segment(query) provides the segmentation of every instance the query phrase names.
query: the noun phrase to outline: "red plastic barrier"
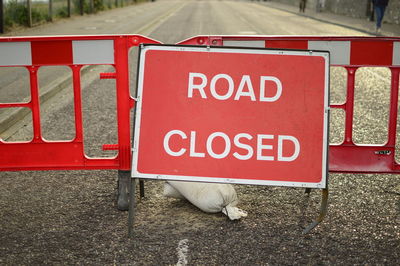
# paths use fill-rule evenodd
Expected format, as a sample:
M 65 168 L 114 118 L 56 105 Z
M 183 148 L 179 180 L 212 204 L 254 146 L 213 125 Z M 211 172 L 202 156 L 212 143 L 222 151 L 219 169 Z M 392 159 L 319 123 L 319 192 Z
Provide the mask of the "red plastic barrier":
M 112 36 L 76 36 L 0 38 L 0 67 L 18 66 L 27 68 L 30 76 L 30 83 L 31 101 L 26 103 L 0 103 L 0 108 L 21 107 L 27 107 L 32 111 L 33 131 L 33 140 L 29 142 L 5 142 L 0 139 L 0 171 L 74 169 L 109 169 L 130 170 L 131 161 L 130 112 L 135 103 L 129 92 L 129 79 L 128 52 L 131 47 L 144 43 L 158 43 L 158 42 L 139 35 L 114 35 Z M 116 73 L 104 73 L 101 78 L 116 78 L 118 144 L 106 145 L 104 149 L 118 150 L 118 156 L 110 158 L 88 158 L 84 152 L 81 94 L 81 68 L 86 65 L 112 65 Z M 75 138 L 71 141 L 47 141 L 42 138 L 37 74 L 40 67 L 50 65 L 66 65 L 72 70 L 73 80 L 75 124 Z
M 268 48 L 296 49 L 327 50 L 331 52 L 331 66 L 343 66 L 347 71 L 347 98 L 344 104 L 329 106 L 333 108 L 345 110 L 345 135 L 344 142 L 338 145 L 330 145 L 329 158 L 329 170 L 333 172 L 374 173 L 400 173 L 400 166 L 395 159 L 396 131 L 398 115 L 398 99 L 400 64 L 400 37 L 339 37 L 275 36 L 198 36 L 183 41 L 179 44 L 202 45 L 237 46 Z M 383 145 L 356 145 L 353 141 L 353 122 L 355 75 L 356 70 L 361 67 L 388 67 L 391 72 L 391 89 L 388 134 L 388 141 Z
M 27 143 L 7 143 L 0 140 L 0 171 L 15 170 L 81 169 L 110 169 L 129 170 L 131 161 L 130 112 L 135 103 L 129 93 L 128 60 L 128 49 L 141 43 L 158 43 L 158 42 L 139 35 L 120 35 L 116 36 L 103 36 L 0 38 L 0 66 L 24 66 L 29 70 L 31 86 L 31 101 L 27 103 L 0 103 L 0 108 L 19 107 L 31 108 L 34 131 L 34 139 Z M 336 145 L 330 145 L 329 160 L 329 170 L 335 172 L 394 173 L 400 172 L 400 166 L 395 159 L 395 151 L 398 110 L 398 99 L 400 64 L 400 38 L 396 37 L 327 37 L 305 36 L 197 36 L 181 42 L 179 44 L 253 47 L 294 49 L 327 50 L 331 51 L 331 66 L 343 66 L 347 71 L 347 96 L 345 104 L 331 106 L 345 111 L 345 130 L 343 143 Z M 117 87 L 118 144 L 103 146 L 107 150 L 119 150 L 116 158 L 88 158 L 84 153 L 83 145 L 80 70 L 83 66 L 90 64 L 108 64 L 114 66 L 116 73 L 103 73 L 101 78 L 116 78 Z M 388 67 L 391 72 L 391 89 L 388 134 L 388 141 L 383 145 L 356 145 L 353 141 L 353 126 L 355 73 L 359 67 Z M 65 65 L 73 69 L 76 137 L 71 141 L 46 142 L 42 137 L 40 129 L 40 116 L 37 80 L 38 68 L 47 65 Z M 57 51 L 50 56 L 48 51 Z

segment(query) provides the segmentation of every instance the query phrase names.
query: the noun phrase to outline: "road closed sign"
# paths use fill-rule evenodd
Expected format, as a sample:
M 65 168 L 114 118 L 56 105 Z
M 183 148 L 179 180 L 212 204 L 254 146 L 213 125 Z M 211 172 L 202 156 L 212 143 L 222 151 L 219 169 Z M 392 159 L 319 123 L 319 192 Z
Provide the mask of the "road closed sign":
M 327 175 L 329 88 L 329 53 L 321 51 L 302 51 L 241 48 L 156 45 L 145 45 L 140 48 L 138 74 L 137 99 L 133 146 L 132 177 L 157 179 L 214 182 L 321 188 L 325 188 Z

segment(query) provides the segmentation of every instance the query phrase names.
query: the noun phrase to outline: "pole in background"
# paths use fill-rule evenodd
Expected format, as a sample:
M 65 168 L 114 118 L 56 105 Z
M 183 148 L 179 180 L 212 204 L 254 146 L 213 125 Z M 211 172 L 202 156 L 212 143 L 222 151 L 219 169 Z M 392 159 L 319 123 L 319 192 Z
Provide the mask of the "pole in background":
M 3 33 L 4 33 L 4 17 L 3 4 L 3 0 L 0 0 L 0 34 Z
M 84 15 L 84 0 L 81 0 L 79 1 L 80 5 L 80 15 Z
M 375 20 L 374 18 L 374 14 L 375 10 L 374 9 L 374 5 L 372 1 L 367 1 L 367 5 L 366 16 L 368 17 L 369 21 L 373 21 Z
M 71 0 L 68 0 L 67 3 L 67 11 L 68 17 L 71 17 Z
M 94 0 L 89 0 L 90 9 L 90 13 L 94 13 Z
M 49 21 L 51 21 L 52 23 L 53 19 L 53 0 L 49 0 Z
M 27 22 L 29 27 L 32 27 L 32 13 L 31 4 L 31 0 L 27 0 L 28 17 L 28 21 Z

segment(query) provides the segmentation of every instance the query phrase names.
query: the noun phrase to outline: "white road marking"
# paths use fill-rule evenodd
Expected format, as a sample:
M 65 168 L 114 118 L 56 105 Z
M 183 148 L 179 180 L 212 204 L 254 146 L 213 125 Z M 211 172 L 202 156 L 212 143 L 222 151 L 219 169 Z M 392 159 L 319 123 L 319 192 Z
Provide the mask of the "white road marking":
M 177 249 L 178 261 L 176 265 L 177 266 L 183 266 L 188 264 L 187 258 L 188 248 L 188 239 L 184 239 L 180 241 L 179 241 Z
M 138 29 L 133 32 L 133 34 L 138 34 L 138 33 L 142 35 L 148 36 L 152 33 L 162 24 L 168 19 L 173 16 L 177 13 L 184 7 L 186 6 L 188 2 L 183 2 L 178 6 L 174 6 L 155 19 L 153 20 L 149 23 Z
M 239 31 L 238 34 L 243 35 L 255 35 L 258 33 L 254 31 Z

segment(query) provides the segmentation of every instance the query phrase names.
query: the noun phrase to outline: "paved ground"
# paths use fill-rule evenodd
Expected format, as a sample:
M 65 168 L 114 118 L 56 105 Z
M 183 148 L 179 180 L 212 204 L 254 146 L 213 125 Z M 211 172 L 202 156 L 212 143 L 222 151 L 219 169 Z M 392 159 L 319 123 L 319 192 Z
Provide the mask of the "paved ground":
M 222 214 L 205 214 L 186 201 L 167 199 L 162 196 L 162 182 L 146 181 L 146 197 L 139 200 L 134 227 L 134 239 L 127 239 L 127 213 L 118 211 L 115 205 L 116 171 L 40 171 L 35 172 L 4 172 L 0 174 L 0 264 L 9 265 L 61 264 L 124 265 L 169 265 L 187 261 L 189 265 L 328 265 L 346 264 L 398 265 L 400 254 L 400 179 L 395 175 L 366 175 L 332 174 L 329 181 L 330 193 L 328 214 L 324 222 L 308 235 L 301 234 L 303 228 L 317 216 L 321 197 L 319 190 L 312 191 L 308 200 L 303 189 L 254 186 L 235 186 L 240 200 L 239 206 L 248 212 L 249 216 L 237 222 L 231 222 Z M 37 28 L 20 33 L 25 35 L 61 33 L 63 27 L 70 34 L 79 34 L 96 24 L 98 33 L 111 33 L 115 23 L 125 32 L 140 30 L 158 40 L 172 43 L 197 34 L 234 34 L 256 32 L 252 34 L 317 34 L 366 35 L 367 33 L 312 19 L 254 3 L 231 1 L 179 1 L 159 1 L 129 8 L 112 11 L 84 18 L 84 24 L 79 18 Z M 356 133 L 357 139 L 364 142 L 385 140 L 388 71 L 379 69 L 377 73 L 361 72 L 361 79 L 369 82 L 359 82 L 355 117 L 360 125 Z M 85 138 L 88 142 L 86 152 L 98 156 L 101 144 L 115 142 L 115 122 L 113 82 L 87 78 L 89 86 L 83 90 L 87 117 Z M 71 89 L 65 88 L 43 106 L 43 130 L 49 139 L 56 139 L 61 135 L 67 139 L 74 136 L 71 127 Z M 9 140 L 22 140 L 31 134 L 29 119 L 22 121 Z M 343 99 L 343 89 L 337 89 L 343 82 L 343 74 L 333 71 L 332 79 L 334 100 Z M 131 17 L 136 28 L 122 27 L 118 20 L 128 16 L 129 12 L 135 13 Z M 340 124 L 333 121 L 335 141 L 341 139 Z M 375 108 L 370 112 L 363 112 L 364 103 Z M 169 10 L 168 15 L 157 13 L 164 8 Z M 148 13 L 153 10 L 153 17 Z M 135 58 L 132 54 L 133 66 Z

